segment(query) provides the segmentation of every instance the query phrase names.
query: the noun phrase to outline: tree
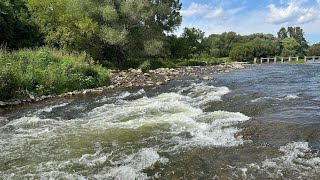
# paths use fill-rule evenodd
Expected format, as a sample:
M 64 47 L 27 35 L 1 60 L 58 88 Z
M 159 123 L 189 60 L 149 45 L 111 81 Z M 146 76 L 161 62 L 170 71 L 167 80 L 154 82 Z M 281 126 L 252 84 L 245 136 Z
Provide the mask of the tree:
M 241 36 L 237 34 L 234 32 L 225 32 L 220 35 L 214 34 L 210 35 L 207 40 L 208 40 L 209 48 L 211 53 L 213 53 L 215 57 L 228 57 L 231 50 L 233 45 L 239 42 L 241 42 Z
M 181 7 L 179 0 L 84 0 L 27 0 L 30 9 L 46 37 L 46 41 L 49 45 L 61 47 L 69 51 L 86 51 L 92 55 L 95 59 L 111 59 L 116 61 L 120 67 L 123 61 L 130 58 L 153 57 L 161 55 L 164 49 L 165 32 L 173 31 L 181 22 L 181 17 L 179 11 Z
M 278 31 L 278 33 L 277 34 L 279 39 L 283 40 L 284 39 L 288 37 L 286 29 L 283 27 Z
M 185 28 L 183 33 L 181 37 L 184 40 L 182 40 L 185 45 L 185 49 L 184 50 L 188 56 L 189 57 L 191 56 L 189 55 L 200 54 L 203 48 L 202 49 L 202 44 L 204 37 L 204 31 L 203 33 L 200 29 L 192 28 Z
M 299 47 L 297 51 L 298 55 L 302 56 L 307 54 L 308 44 L 308 43 L 304 37 L 304 33 L 302 28 L 298 27 L 288 27 L 287 30 L 283 27 L 279 30 L 278 34 L 278 38 L 282 40 L 283 40 L 287 38 L 294 38 L 300 46 Z M 281 47 L 282 50 L 283 46 L 283 44 Z
M 283 47 L 282 52 L 282 56 L 297 56 L 299 52 L 298 53 L 300 45 L 294 38 L 286 38 L 282 41 Z
M 318 43 L 313 45 L 309 48 L 308 52 L 308 55 L 311 56 L 320 56 L 320 43 Z
M 234 61 L 240 61 L 249 62 L 253 61 L 254 57 L 254 48 L 251 43 L 241 43 L 234 45 L 234 46 L 230 52 L 230 58 Z
M 171 53 L 171 58 L 174 59 L 179 59 L 181 58 L 188 59 L 193 57 L 193 55 L 199 55 L 205 52 L 206 52 L 206 44 L 204 34 L 200 29 L 192 28 L 184 28 L 184 31 L 180 37 L 178 37 L 175 35 L 168 36 L 167 39 L 168 45 Z
M 37 27 L 32 20 L 29 12 L 23 0 L 2 0 L 0 3 L 0 45 L 6 45 L 8 48 L 15 49 L 26 47 L 31 47 L 37 45 L 41 42 L 41 35 L 39 32 Z

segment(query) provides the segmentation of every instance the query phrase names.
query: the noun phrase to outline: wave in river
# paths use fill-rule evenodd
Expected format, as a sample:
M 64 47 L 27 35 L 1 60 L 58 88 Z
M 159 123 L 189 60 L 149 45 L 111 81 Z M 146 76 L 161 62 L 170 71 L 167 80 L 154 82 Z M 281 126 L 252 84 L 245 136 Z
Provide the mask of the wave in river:
M 301 98 L 299 96 L 290 94 L 291 95 L 288 95 L 284 97 L 261 97 L 250 101 L 253 103 L 264 101 L 281 101 L 288 100 L 297 99 Z

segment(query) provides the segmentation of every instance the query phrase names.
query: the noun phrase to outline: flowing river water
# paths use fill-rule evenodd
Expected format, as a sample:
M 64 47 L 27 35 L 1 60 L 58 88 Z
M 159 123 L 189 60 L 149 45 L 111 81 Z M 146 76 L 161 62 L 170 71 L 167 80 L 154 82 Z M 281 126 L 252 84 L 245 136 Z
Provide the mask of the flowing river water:
M 320 64 L 307 64 L 305 65 L 270 65 L 258 66 L 216 75 L 214 80 L 205 81 L 192 77 L 181 79 L 156 88 L 139 89 L 95 96 L 79 97 L 42 102 L 9 110 L 0 114 L 0 179 L 117 179 L 121 180 L 148 179 L 320 179 Z

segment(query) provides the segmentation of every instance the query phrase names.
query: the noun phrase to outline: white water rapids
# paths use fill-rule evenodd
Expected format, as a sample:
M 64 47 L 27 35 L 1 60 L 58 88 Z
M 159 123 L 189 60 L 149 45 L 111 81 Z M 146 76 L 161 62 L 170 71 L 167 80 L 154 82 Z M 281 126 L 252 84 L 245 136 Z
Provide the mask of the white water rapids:
M 143 90 L 133 93 L 125 92 L 117 96 L 100 98 L 97 102 L 101 104 L 82 116 L 71 120 L 55 118 L 47 118 L 41 114 L 55 111 L 63 111 L 67 114 L 70 109 L 81 108 L 85 109 L 84 105 L 70 106 L 72 102 L 57 104 L 38 110 L 26 116 L 11 120 L 2 117 L 1 121 L 10 121 L 0 128 L 0 157 L 5 164 L 0 168 L 0 177 L 7 179 L 24 179 L 29 178 L 34 179 L 99 179 L 103 178 L 110 179 L 148 179 L 148 175 L 142 171 L 158 163 L 167 163 L 171 160 L 159 154 L 166 152 L 174 153 L 180 150 L 196 147 L 229 147 L 241 145 L 246 142 L 241 137 L 235 135 L 240 130 L 233 126 L 250 118 L 238 112 L 215 111 L 211 112 L 205 112 L 201 109 L 211 102 L 220 101 L 222 96 L 231 91 L 226 87 L 216 87 L 201 83 L 182 88 L 177 92 L 164 93 L 148 98 Z M 143 96 L 134 100 L 125 100 L 128 96 Z M 112 99 L 114 103 L 106 103 Z

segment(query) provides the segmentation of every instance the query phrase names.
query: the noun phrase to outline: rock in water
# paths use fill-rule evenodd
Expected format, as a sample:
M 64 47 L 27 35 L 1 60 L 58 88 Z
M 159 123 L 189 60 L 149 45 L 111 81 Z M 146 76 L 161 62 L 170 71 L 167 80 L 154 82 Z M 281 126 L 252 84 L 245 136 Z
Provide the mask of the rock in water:
M 204 80 L 210 80 L 212 79 L 208 76 L 204 76 L 203 79 Z

